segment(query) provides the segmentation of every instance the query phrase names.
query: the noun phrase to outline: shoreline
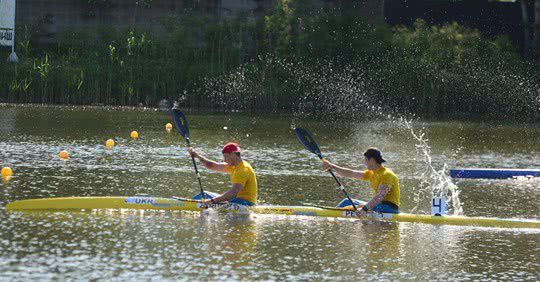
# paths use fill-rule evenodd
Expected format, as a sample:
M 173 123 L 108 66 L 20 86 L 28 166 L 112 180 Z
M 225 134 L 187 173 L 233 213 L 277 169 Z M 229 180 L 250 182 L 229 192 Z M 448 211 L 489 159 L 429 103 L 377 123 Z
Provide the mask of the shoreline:
M 110 105 L 73 105 L 57 104 L 35 103 L 12 103 L 0 102 L 0 108 L 15 107 L 19 107 L 30 108 L 34 107 L 45 108 L 56 108 L 86 111 L 87 110 L 97 110 L 101 111 L 106 110 L 122 111 L 159 112 L 164 113 L 169 112 L 163 110 L 156 106 L 132 106 Z M 506 119 L 498 120 L 456 116 L 452 117 L 432 118 L 410 115 L 403 115 L 412 120 L 422 123 L 423 122 L 433 123 L 442 122 L 454 122 L 474 124 L 494 126 L 533 127 L 540 127 L 540 121 L 525 121 Z M 207 108 L 193 108 L 181 107 L 182 110 L 190 113 L 199 114 L 226 115 L 251 116 L 260 115 L 267 117 L 280 117 L 317 122 L 318 121 L 324 121 L 324 117 L 302 117 L 296 116 L 294 112 L 286 111 L 279 112 L 253 111 L 242 111 L 238 110 L 231 112 L 227 112 L 219 110 Z M 360 122 L 372 121 L 377 122 L 391 120 L 387 118 L 376 118 L 372 119 L 360 118 L 351 118 L 341 117 L 336 119 L 326 121 L 327 123 Z

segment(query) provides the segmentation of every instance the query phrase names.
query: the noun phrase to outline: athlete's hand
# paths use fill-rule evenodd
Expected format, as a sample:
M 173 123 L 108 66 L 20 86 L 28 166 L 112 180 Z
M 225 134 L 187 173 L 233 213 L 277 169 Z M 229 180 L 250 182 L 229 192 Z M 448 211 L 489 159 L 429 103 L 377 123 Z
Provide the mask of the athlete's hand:
M 205 200 L 201 200 L 200 205 L 200 207 L 204 209 L 209 208 L 212 203 L 211 199 L 203 199 Z
M 191 154 L 189 155 L 195 158 L 199 158 L 199 156 L 198 152 L 194 151 L 196 150 L 192 148 L 194 147 L 189 147 L 188 149 L 188 153 Z
M 367 216 L 367 212 L 362 209 L 359 209 L 355 211 L 356 215 L 360 218 L 363 218 Z
M 324 159 L 322 161 L 322 165 L 324 170 L 327 171 L 331 169 L 333 169 L 334 165 L 335 164 L 333 164 L 328 161 Z

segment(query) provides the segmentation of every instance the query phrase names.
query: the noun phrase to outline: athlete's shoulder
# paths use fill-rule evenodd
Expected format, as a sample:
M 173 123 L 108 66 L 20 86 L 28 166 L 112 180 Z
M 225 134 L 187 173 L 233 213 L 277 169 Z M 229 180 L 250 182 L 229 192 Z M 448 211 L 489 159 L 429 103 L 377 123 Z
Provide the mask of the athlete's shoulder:
M 253 168 L 250 163 L 244 160 L 242 162 L 242 166 L 247 169 L 253 170 Z
M 385 171 L 383 172 L 383 176 L 391 177 L 394 178 L 398 178 L 397 176 L 392 169 L 385 167 Z

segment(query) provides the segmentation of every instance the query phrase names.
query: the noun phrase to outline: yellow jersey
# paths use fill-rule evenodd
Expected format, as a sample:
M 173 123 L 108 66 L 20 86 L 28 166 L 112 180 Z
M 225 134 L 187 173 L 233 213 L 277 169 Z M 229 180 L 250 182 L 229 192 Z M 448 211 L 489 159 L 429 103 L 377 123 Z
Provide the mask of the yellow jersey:
M 254 170 L 248 162 L 243 161 L 239 164 L 235 166 L 226 165 L 226 171 L 231 174 L 231 182 L 234 184 L 241 184 L 243 187 L 237 195 L 236 197 L 246 200 L 254 204 L 257 204 L 258 192 L 258 188 L 256 176 Z
M 392 203 L 400 207 L 400 193 L 399 180 L 397 176 L 389 169 L 383 166 L 382 166 L 375 171 L 369 170 L 365 170 L 363 180 L 368 181 L 375 194 L 378 194 L 379 187 L 382 183 L 391 188 L 385 196 L 382 201 L 387 201 Z

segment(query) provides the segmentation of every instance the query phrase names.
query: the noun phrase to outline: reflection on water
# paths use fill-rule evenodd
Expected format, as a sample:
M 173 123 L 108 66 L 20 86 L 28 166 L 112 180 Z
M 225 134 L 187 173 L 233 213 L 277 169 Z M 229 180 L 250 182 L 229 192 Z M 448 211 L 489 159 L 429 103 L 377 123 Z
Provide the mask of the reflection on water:
M 180 212 L 99 211 L 95 212 L 49 213 L 11 213 L 3 215 L 9 224 L 2 224 L 3 230 L 13 230 L 17 232 L 6 233 L 1 242 L 2 260 L 0 277 L 88 279 L 111 277 L 126 279 L 172 278 L 249 279 L 279 280 L 288 279 L 313 279 L 332 280 L 338 277 L 345 279 L 447 279 L 460 278 L 492 279 L 503 277 L 530 279 L 537 275 L 540 234 L 531 232 L 401 223 L 397 224 L 366 223 L 362 224 L 352 220 L 266 215 L 252 215 L 248 217 Z
M 0 185 L 0 280 L 116 278 L 120 279 L 303 280 L 418 279 L 422 280 L 471 279 L 488 279 L 537 280 L 540 267 L 540 232 L 532 230 L 515 230 L 399 223 L 362 223 L 349 219 L 330 219 L 295 216 L 261 215 L 237 216 L 209 213 L 114 210 L 106 211 L 5 213 L 4 204 L 12 200 L 38 197 L 147 194 L 159 196 L 187 196 L 198 193 L 197 183 L 180 136 L 176 132 L 167 133 L 163 127 L 171 118 L 158 112 L 125 110 L 119 111 L 73 108 L 52 108 L 0 106 L 0 117 L 7 121 L 0 125 L 0 166 L 9 165 L 15 171 L 10 183 Z M 205 153 L 218 159 L 220 145 L 227 141 L 240 142 L 245 150 L 245 157 L 252 162 L 259 176 L 261 202 L 288 205 L 307 203 L 333 205 L 341 199 L 332 179 L 321 172 L 320 161 L 302 148 L 293 135 L 288 118 L 208 115 L 190 115 L 192 142 Z M 423 123 L 432 151 L 432 165 L 439 168 L 445 163 L 452 166 L 517 167 L 539 168 L 540 150 L 533 140 L 540 140 L 540 129 L 534 126 L 492 127 L 476 123 Z M 414 159 L 416 142 L 406 131 L 390 123 L 364 123 L 329 125 L 316 122 L 302 124 L 313 130 L 322 148 L 331 159 L 345 166 L 362 167 L 362 151 L 369 146 L 379 146 L 389 159 L 388 165 L 401 177 L 403 209 L 409 210 L 416 206 L 414 199 L 422 178 L 419 161 Z M 457 180 L 465 215 L 530 218 L 539 218 L 540 184 L 536 179 L 521 178 L 514 180 Z M 203 171 L 203 186 L 210 191 L 223 191 L 228 183 L 227 175 Z M 371 191 L 365 184 L 352 180 L 344 180 L 349 192 L 359 198 L 371 198 Z M 108 138 L 115 138 L 118 145 L 112 150 L 104 149 L 103 144 Z M 69 150 L 71 159 L 63 162 L 57 158 L 59 150 Z M 429 213 L 429 202 L 420 201 L 417 212 Z M 129 139 L 130 130 L 138 130 L 142 139 L 135 141 Z

